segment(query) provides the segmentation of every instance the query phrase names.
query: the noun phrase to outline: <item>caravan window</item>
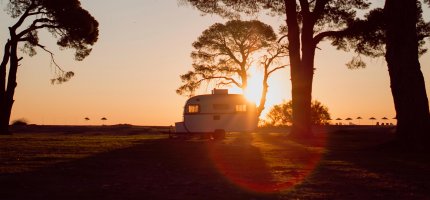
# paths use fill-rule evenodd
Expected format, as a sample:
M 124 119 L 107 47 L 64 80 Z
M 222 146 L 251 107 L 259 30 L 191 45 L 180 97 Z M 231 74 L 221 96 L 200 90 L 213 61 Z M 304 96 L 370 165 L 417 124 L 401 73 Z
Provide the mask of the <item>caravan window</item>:
M 240 105 L 236 105 L 236 112 L 246 112 L 247 111 L 247 107 L 246 104 L 242 104 Z
M 199 111 L 199 105 L 198 104 L 194 104 L 192 105 L 188 105 L 188 110 L 187 108 L 188 112 L 189 113 L 198 113 Z
M 229 105 L 227 104 L 213 104 L 213 109 L 216 110 L 228 110 L 229 109 Z

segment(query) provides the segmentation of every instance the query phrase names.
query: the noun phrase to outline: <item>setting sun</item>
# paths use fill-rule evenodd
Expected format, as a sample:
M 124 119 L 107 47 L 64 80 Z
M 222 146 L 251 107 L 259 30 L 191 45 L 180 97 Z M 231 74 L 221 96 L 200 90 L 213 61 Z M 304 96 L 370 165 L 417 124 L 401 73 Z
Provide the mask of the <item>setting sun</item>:
M 114 1 L 104 2 L 100 7 L 100 1 L 81 0 L 82 7 L 88 10 L 99 22 L 100 30 L 100 37 L 89 56 L 81 62 L 75 62 L 72 51 L 59 51 L 55 39 L 47 32 L 41 32 L 39 38 L 43 45 L 55 53 L 55 60 L 67 71 L 72 71 L 76 74 L 71 81 L 61 85 L 51 85 L 50 80 L 54 72 L 50 67 L 50 55 L 39 48 L 37 56 L 32 57 L 24 56 L 19 70 L 11 120 L 24 119 L 33 124 L 66 125 L 132 124 L 137 125 L 170 125 L 182 119 L 182 110 L 187 97 L 178 95 L 174 92 L 181 83 L 178 76 L 190 70 L 192 63 L 190 54 L 193 49 L 192 44 L 203 32 L 215 23 L 225 23 L 225 20 L 215 15 L 200 16 L 199 10 L 180 6 L 174 1 L 131 1 L 125 5 Z M 319 44 L 315 54 L 315 74 L 312 89 L 312 98 L 320 101 L 329 107 L 334 118 L 363 117 L 360 125 L 377 123 L 366 119 L 373 116 L 379 118 L 386 116 L 394 123 L 395 112 L 386 65 L 383 59 L 366 60 L 368 67 L 360 70 L 348 70 L 345 65 L 355 53 L 339 51 L 327 41 Z M 291 99 L 290 67 L 274 72 L 270 79 L 265 112 L 274 105 Z M 252 66 L 246 96 L 251 101 L 259 103 L 262 86 L 261 82 L 263 70 L 260 66 Z M 3 47 L 9 34 L 8 27 L 16 23 L 15 19 L 10 17 L 7 12 L 0 12 L 0 18 L 4 27 L 0 31 Z M 423 74 L 429 92 L 430 78 L 429 54 L 424 54 L 421 58 Z M 259 20 L 270 25 L 275 29 L 285 23 L 284 19 L 265 16 Z M 217 85 L 211 84 L 196 91 L 195 95 L 208 94 Z M 230 86 L 229 93 L 243 93 L 238 87 Z M 429 17 L 429 10 L 425 9 L 424 16 Z M 108 121 L 101 121 L 101 117 L 106 117 Z M 1 6 L 5 7 L 8 1 L 4 1 Z M 125 8 L 117 10 L 119 5 Z M 167 12 L 157 12 L 163 9 Z M 172 19 L 178 19 L 172 24 Z
M 263 87 L 262 85 L 263 73 L 254 68 L 251 68 L 250 71 L 251 76 L 249 77 L 248 78 L 248 86 L 244 94 L 247 99 L 257 104 L 259 104 Z
M 269 87 L 267 95 L 267 99 L 265 104 L 265 108 L 262 113 L 261 118 L 264 118 L 269 109 L 273 106 L 280 103 L 284 100 L 291 99 L 289 92 L 290 91 L 289 74 L 287 69 L 282 69 L 272 74 L 268 81 Z M 261 68 L 251 67 L 249 70 L 248 84 L 248 88 L 244 93 L 245 97 L 250 101 L 255 103 L 258 106 L 260 102 L 263 87 L 262 83 L 263 77 L 263 72 Z M 243 93 L 240 88 L 235 87 L 231 87 L 233 88 L 229 88 L 230 93 Z
M 0 80 L 0 200 L 55 199 L 151 199 L 155 200 L 174 199 L 263 199 L 268 200 L 291 199 L 430 199 L 430 162 L 428 153 L 430 126 L 430 52 L 430 0 L 384 0 L 380 1 L 364 0 L 262 0 L 250 1 L 228 0 L 133 0 L 117 1 L 95 0 L 0 0 Z

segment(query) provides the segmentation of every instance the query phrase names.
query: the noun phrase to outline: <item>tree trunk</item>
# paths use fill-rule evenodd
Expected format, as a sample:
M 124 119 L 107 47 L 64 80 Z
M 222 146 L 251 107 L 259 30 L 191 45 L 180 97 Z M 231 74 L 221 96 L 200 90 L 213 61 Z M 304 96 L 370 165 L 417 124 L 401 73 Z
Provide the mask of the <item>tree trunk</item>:
M 267 100 L 268 84 L 268 75 L 269 77 L 268 70 L 268 66 L 266 66 L 264 70 L 264 75 L 262 85 L 263 83 L 263 86 L 261 95 L 259 105 L 257 109 L 257 117 L 259 118 L 262 112 L 265 108 L 266 100 Z
M 10 116 L 7 111 L 6 106 L 6 77 L 6 68 L 10 58 L 10 41 L 7 41 L 4 48 L 4 53 L 2 61 L 0 65 L 0 134 L 8 134 L 9 122 L 9 118 L 6 116 Z
M 309 13 L 305 14 L 303 19 L 301 37 L 300 36 L 300 28 L 298 22 L 297 13 L 296 9 L 297 5 L 295 0 L 285 0 L 285 9 L 286 9 L 288 33 L 290 65 L 291 73 L 292 95 L 292 101 L 293 125 L 291 133 L 293 137 L 307 138 L 312 137 L 311 116 L 311 99 L 313 76 L 315 45 L 313 39 L 313 29 L 314 23 L 313 19 L 309 17 Z
M 293 67 L 291 64 L 291 72 L 292 94 L 292 106 L 293 120 L 292 135 L 296 137 L 307 138 L 312 137 L 311 114 L 311 100 L 313 76 L 313 58 L 312 49 L 304 45 L 303 48 L 308 50 L 312 52 L 304 52 L 301 64 L 298 66 Z
M 386 59 L 388 66 L 391 84 L 391 88 L 397 115 L 397 134 L 399 141 L 412 145 L 423 142 L 428 144 L 430 129 L 430 120 L 429 107 L 423 75 L 420 69 L 420 64 L 418 58 L 418 42 L 416 29 L 417 15 L 417 8 L 416 1 L 412 0 L 386 0 L 385 9 L 387 29 L 386 54 Z
M 17 40 L 12 40 L 10 43 L 10 58 L 9 56 L 10 61 L 8 78 L 6 91 L 1 95 L 2 97 L 0 101 L 0 110 L 1 114 L 0 123 L 0 134 L 9 134 L 9 124 L 11 113 L 12 108 L 14 101 L 13 97 L 15 92 L 16 84 L 17 86 L 16 79 L 17 72 L 19 61 L 19 60 L 17 56 L 17 47 L 18 43 Z
M 7 119 L 6 114 L 6 102 L 4 97 L 2 98 L 0 98 L 0 135 L 8 133 L 9 119 Z M 3 94 L 2 96 L 4 96 Z
M 2 99 L 2 101 L 0 101 L 0 110 L 1 114 L 0 125 L 0 134 L 10 134 L 9 129 L 9 123 L 11 114 L 12 106 L 14 102 L 13 97 L 11 97 L 8 95 L 7 94 L 6 98 Z

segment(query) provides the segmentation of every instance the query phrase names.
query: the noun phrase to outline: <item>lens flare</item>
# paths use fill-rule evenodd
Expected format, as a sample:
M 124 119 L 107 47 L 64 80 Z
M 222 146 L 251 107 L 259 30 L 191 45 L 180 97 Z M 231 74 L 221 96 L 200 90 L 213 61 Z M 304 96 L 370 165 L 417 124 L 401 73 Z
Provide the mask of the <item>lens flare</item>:
M 306 145 L 286 139 L 283 134 L 275 133 L 237 133 L 233 136 L 222 143 L 212 143 L 208 145 L 209 153 L 212 160 L 219 173 L 232 183 L 237 186 L 245 190 L 260 193 L 273 193 L 287 190 L 302 182 L 309 176 L 318 164 L 324 151 L 325 145 L 325 138 L 319 138 L 319 142 L 310 145 Z

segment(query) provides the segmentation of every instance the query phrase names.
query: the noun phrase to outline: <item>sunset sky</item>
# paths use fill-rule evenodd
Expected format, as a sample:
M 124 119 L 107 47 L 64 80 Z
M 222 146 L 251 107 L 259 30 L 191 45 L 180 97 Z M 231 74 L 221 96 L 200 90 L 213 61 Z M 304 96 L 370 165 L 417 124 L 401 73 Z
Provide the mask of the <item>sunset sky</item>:
M 31 58 L 25 55 L 18 72 L 18 85 L 16 89 L 15 100 L 11 120 L 25 118 L 31 123 L 40 124 L 85 125 L 114 124 L 125 123 L 137 125 L 170 125 L 182 120 L 182 109 L 187 98 L 176 94 L 175 90 L 181 84 L 179 76 L 191 69 L 191 45 L 204 30 L 214 23 L 226 21 L 218 17 L 207 15 L 202 17 L 199 11 L 191 7 L 178 5 L 177 0 L 129 0 L 117 1 L 95 0 L 81 0 L 82 6 L 86 9 L 98 20 L 100 32 L 99 39 L 90 55 L 84 61 L 78 62 L 73 60 L 73 52 L 68 50 L 60 51 L 55 44 L 56 40 L 45 33 L 40 41 L 55 52 L 57 62 L 66 70 L 75 71 L 75 76 L 70 81 L 60 85 L 51 85 L 50 80 L 53 75 L 53 70 L 50 66 L 50 57 L 45 52 L 38 50 L 38 55 Z M 354 54 L 338 51 L 327 42 L 317 45 L 322 50 L 317 50 L 315 62 L 316 68 L 313 87 L 313 97 L 328 106 L 333 119 L 362 116 L 363 120 L 353 122 L 363 124 L 377 122 L 366 120 L 370 117 L 375 117 L 381 122 L 395 122 L 394 120 L 382 121 L 381 117 L 393 118 L 395 114 L 389 83 L 389 76 L 384 58 L 366 59 L 368 65 L 366 69 L 348 70 L 345 65 Z M 270 80 L 269 103 L 266 107 L 279 103 L 284 99 L 291 99 L 291 88 L 289 68 L 276 73 Z M 2 47 L 8 36 L 7 27 L 15 22 L 2 10 L 0 16 L 0 43 Z M 430 94 L 430 53 L 421 56 L 421 67 L 426 80 L 427 94 Z M 272 18 L 261 14 L 260 20 L 273 26 L 275 30 L 284 22 L 284 18 Z M 3 9 L 8 1 L 0 1 L 0 5 Z M 423 6 L 427 15 L 429 10 L 427 6 Z M 101 117 L 107 117 L 107 121 L 101 122 Z M 91 119 L 85 122 L 85 116 Z M 251 85 L 259 85 L 251 81 Z M 240 91 L 233 88 L 233 92 Z M 0 51 L 3 56 L 3 47 Z

